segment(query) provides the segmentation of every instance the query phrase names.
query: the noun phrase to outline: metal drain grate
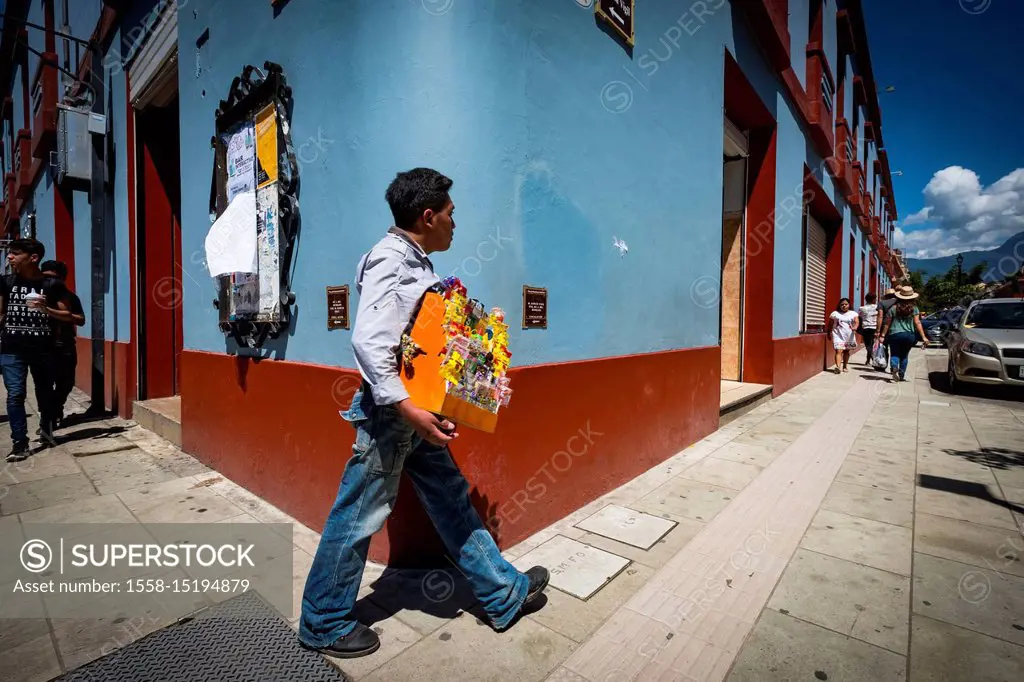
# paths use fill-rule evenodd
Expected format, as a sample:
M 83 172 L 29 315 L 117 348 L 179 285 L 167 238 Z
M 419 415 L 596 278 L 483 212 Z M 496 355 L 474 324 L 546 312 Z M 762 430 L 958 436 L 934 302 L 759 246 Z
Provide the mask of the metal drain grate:
M 247 592 L 200 613 L 192 620 L 153 633 L 111 654 L 56 679 L 62 682 L 159 682 L 165 681 L 205 682 L 347 682 L 347 678 L 317 653 L 302 648 L 290 626 L 256 592 Z

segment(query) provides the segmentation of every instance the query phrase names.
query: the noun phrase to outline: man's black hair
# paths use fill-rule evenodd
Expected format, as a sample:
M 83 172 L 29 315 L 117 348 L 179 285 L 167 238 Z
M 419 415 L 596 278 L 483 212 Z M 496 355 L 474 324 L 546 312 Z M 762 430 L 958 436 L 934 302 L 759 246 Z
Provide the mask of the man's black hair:
M 40 264 L 40 270 L 44 272 L 55 272 L 61 280 L 66 280 L 68 271 L 66 264 L 64 262 L 57 260 L 49 260 Z
M 34 239 L 26 238 L 11 240 L 7 249 L 9 253 L 22 253 L 30 255 L 37 255 L 41 261 L 45 254 L 45 248 L 42 243 Z
M 390 207 L 396 226 L 403 229 L 411 228 L 426 209 L 441 211 L 449 200 L 449 191 L 453 184 L 451 179 L 432 169 L 426 168 L 416 168 L 398 174 L 387 189 L 385 197 Z
M 873 293 L 868 293 L 865 298 L 865 299 L 868 304 L 872 304 L 875 303 L 876 299 L 876 295 Z

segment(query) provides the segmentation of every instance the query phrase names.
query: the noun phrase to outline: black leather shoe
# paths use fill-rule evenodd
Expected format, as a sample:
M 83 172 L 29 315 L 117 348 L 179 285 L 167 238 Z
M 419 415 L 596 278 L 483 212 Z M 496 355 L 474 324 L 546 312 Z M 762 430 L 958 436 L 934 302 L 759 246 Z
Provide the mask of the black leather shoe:
M 529 581 L 528 593 L 523 605 L 528 604 L 542 594 L 549 582 L 549 574 L 548 570 L 540 566 L 536 566 L 525 571 Z
M 522 617 L 539 610 L 546 604 L 546 597 L 538 601 L 548 584 L 549 580 L 549 572 L 544 567 L 536 566 L 527 570 L 525 574 L 528 578 L 528 593 L 520 609 L 509 623 L 503 628 L 497 627 L 492 620 L 490 626 L 497 632 L 505 632 L 519 621 Z
M 328 646 L 320 648 L 303 646 L 329 656 L 339 658 L 355 658 L 365 656 L 373 653 L 379 649 L 380 643 L 378 635 L 371 629 L 365 625 L 359 623 L 352 632 L 340 638 Z

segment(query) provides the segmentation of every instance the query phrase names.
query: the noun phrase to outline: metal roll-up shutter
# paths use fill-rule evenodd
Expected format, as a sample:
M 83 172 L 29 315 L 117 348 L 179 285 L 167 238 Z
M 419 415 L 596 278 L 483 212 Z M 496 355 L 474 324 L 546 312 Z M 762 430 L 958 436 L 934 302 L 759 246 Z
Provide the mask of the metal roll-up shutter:
M 139 49 L 130 60 L 129 73 L 133 108 L 140 109 L 150 106 L 162 107 L 170 103 L 176 97 L 178 73 L 177 67 L 178 55 L 177 45 L 178 35 L 178 3 L 174 0 L 161 0 L 146 22 L 153 27 Z
M 808 213 L 805 222 L 806 227 L 805 242 L 806 247 L 805 260 L 805 277 L 804 290 L 805 294 L 804 325 L 805 331 L 820 330 L 824 328 L 826 306 L 825 302 L 827 237 L 824 228 Z

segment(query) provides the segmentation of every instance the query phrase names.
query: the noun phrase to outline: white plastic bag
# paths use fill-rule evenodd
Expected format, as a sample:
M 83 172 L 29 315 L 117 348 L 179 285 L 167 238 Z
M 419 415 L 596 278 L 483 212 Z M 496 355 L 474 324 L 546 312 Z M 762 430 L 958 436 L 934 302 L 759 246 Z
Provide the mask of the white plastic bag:
M 876 342 L 872 359 L 872 363 L 874 368 L 879 370 L 884 369 L 887 365 L 886 351 L 884 345 Z

